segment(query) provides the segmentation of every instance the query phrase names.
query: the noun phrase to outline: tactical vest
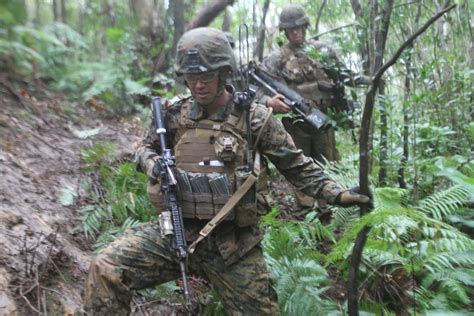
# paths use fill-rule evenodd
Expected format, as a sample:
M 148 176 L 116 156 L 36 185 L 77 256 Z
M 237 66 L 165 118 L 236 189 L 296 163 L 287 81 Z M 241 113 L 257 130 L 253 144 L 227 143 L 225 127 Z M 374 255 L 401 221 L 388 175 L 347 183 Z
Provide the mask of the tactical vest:
M 218 122 L 207 119 L 196 121 L 187 118 L 187 109 L 190 104 L 182 104 L 178 128 L 175 138 L 174 151 L 177 163 L 178 200 L 182 210 L 183 218 L 200 219 L 212 219 L 230 198 L 246 177 L 241 171 L 246 161 L 247 148 L 245 115 L 231 112 L 225 122 Z M 225 220 L 236 220 L 239 226 L 247 226 L 255 223 L 243 219 L 242 215 L 248 213 L 250 209 L 256 210 L 256 188 L 254 186 Z M 256 186 L 262 190 L 264 187 L 261 182 Z M 256 108 L 252 105 L 251 112 Z
M 332 92 L 327 91 L 324 87 L 334 87 L 334 82 L 325 72 L 321 63 L 315 60 L 302 51 L 295 51 L 286 45 L 281 48 L 282 56 L 282 72 L 289 86 L 298 92 L 307 100 L 312 102 L 316 106 L 323 110 L 330 106 L 333 96 Z

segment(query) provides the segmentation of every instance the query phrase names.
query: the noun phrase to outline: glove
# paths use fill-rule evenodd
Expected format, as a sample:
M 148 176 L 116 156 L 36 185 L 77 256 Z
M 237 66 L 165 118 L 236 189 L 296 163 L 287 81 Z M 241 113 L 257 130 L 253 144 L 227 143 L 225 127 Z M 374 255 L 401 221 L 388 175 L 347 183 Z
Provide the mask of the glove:
M 159 168 L 159 156 L 157 155 L 151 155 L 145 162 L 145 167 L 146 173 L 149 178 L 154 180 L 158 179 L 161 175 L 160 170 L 156 168 Z
M 367 204 L 371 202 L 371 200 L 368 196 L 360 194 L 360 188 L 358 187 L 354 187 L 350 189 L 343 192 L 338 195 L 335 201 L 335 204 L 344 207 L 346 207 L 358 205 Z
M 162 170 L 161 161 L 160 159 L 157 159 L 154 164 L 152 170 L 152 177 L 156 179 L 158 179 L 160 178 L 162 174 Z

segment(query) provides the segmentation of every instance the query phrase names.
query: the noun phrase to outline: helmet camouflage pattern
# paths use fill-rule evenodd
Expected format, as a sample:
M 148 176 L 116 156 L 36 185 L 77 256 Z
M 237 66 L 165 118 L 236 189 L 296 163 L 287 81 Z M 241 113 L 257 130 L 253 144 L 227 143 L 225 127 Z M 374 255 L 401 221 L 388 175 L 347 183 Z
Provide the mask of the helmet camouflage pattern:
M 301 26 L 309 26 L 309 19 L 306 14 L 305 10 L 302 5 L 296 4 L 292 4 L 285 7 L 282 11 L 279 17 L 279 26 L 280 30 L 293 28 Z
M 212 71 L 225 67 L 229 67 L 231 71 L 236 69 L 236 62 L 234 53 L 225 34 L 221 31 L 210 27 L 203 27 L 190 30 L 184 34 L 177 43 L 176 60 L 174 66 L 177 75 L 181 75 L 187 73 L 198 73 Z

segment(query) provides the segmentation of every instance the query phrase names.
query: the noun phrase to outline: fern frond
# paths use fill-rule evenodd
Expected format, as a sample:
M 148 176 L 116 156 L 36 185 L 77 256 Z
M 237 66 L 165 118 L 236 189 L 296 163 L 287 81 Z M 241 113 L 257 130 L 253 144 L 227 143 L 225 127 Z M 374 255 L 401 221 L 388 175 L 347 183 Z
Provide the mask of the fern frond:
M 294 258 L 301 257 L 305 250 L 299 243 L 299 237 L 298 233 L 287 227 L 284 227 L 279 229 L 271 228 L 268 230 L 264 238 L 263 243 L 264 248 L 267 255 L 277 259 L 283 257 L 289 257 Z
M 383 188 L 376 188 L 374 192 L 374 210 L 385 209 L 395 209 L 406 208 L 409 204 L 409 200 L 408 191 L 404 189 L 398 188 L 385 187 Z
M 432 288 L 438 291 L 443 291 L 450 295 L 451 298 L 461 303 L 461 304 L 458 308 L 462 306 L 463 304 L 466 305 L 470 303 L 469 294 L 467 289 L 474 284 L 473 274 L 472 270 L 467 270 L 463 270 L 449 271 L 441 271 L 430 274 L 423 280 L 422 285 L 427 288 Z
M 289 315 L 301 315 L 305 314 L 318 315 L 325 315 L 336 310 L 336 305 L 321 296 L 327 288 L 329 281 L 325 269 L 315 262 L 307 259 L 293 259 L 283 258 L 273 265 L 270 271 L 276 283 L 275 287 L 278 293 L 279 303 L 282 311 Z
M 334 243 L 336 242 L 335 237 L 332 231 L 321 223 L 316 212 L 309 212 L 306 216 L 304 221 L 297 223 L 298 230 L 302 238 L 306 243 L 306 244 L 310 246 L 314 245 L 317 241 L 324 240 L 329 240 Z
M 330 226 L 333 230 L 340 230 L 344 232 L 352 227 L 354 223 L 358 222 L 359 216 L 359 212 L 358 208 L 354 207 L 345 208 L 341 207 L 327 206 L 330 211 L 332 212 L 333 216 Z
M 445 217 L 454 213 L 459 209 L 466 203 L 468 202 L 469 193 L 466 188 L 458 185 L 456 185 L 440 192 L 435 193 L 432 195 L 421 201 L 418 207 L 420 211 L 430 215 L 434 218 L 440 220 Z
M 59 22 L 55 22 L 43 28 L 45 32 L 51 34 L 55 34 L 58 39 L 62 42 L 67 44 L 67 45 L 82 49 L 87 49 L 87 45 L 84 40 L 83 36 L 66 24 Z
M 103 220 L 107 218 L 108 214 L 104 210 L 102 207 L 95 205 L 87 205 L 78 211 L 82 214 L 81 218 L 83 225 L 83 230 L 87 238 L 95 238 L 100 231 L 102 224 Z

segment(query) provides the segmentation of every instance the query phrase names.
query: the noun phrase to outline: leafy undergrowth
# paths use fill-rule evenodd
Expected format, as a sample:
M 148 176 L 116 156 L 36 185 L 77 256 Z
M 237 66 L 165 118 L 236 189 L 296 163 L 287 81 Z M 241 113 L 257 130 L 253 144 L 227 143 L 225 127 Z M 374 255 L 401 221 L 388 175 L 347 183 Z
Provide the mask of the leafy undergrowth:
M 373 315 L 442 312 L 466 313 L 472 310 L 474 275 L 474 244 L 472 238 L 460 231 L 456 226 L 465 228 L 470 222 L 469 206 L 474 196 L 472 164 L 468 164 L 461 172 L 447 168 L 440 171 L 440 176 L 446 177 L 455 183 L 417 202 L 412 202 L 408 191 L 396 188 L 374 188 L 375 209 L 359 220 L 356 208 L 329 208 L 334 212 L 330 225 L 323 225 L 315 211 L 308 213 L 303 221 L 288 219 L 288 209 L 282 219 L 278 205 L 262 219 L 262 228 L 267 231 L 264 241 L 265 257 L 278 294 L 281 313 L 288 315 L 337 315 L 345 312 L 346 304 L 345 284 L 350 253 L 356 236 L 363 226 L 369 225 L 371 229 L 364 251 L 360 274 L 361 310 Z M 90 237 L 99 236 L 95 248 L 101 248 L 127 227 L 138 225 L 141 221 L 154 220 L 154 215 L 149 213 L 149 205 L 145 193 L 146 183 L 144 175 L 136 171 L 129 161 L 116 164 L 101 163 L 107 159 L 90 154 L 94 152 L 110 153 L 101 149 L 102 143 L 87 149 L 82 159 L 97 158 L 88 161 L 93 170 L 100 170 L 103 195 L 101 199 L 94 197 L 95 203 L 83 207 L 84 229 Z M 179 283 L 172 282 L 139 293 L 135 308 L 150 311 L 154 308 L 149 302 L 165 303 L 176 312 L 182 311 L 182 297 Z M 207 315 L 220 315 L 224 313 L 218 297 L 204 280 L 192 276 L 190 284 L 200 303 L 201 313 Z M 354 186 L 356 170 L 332 164 L 324 168 L 330 177 L 347 187 Z M 123 196 L 112 200 L 108 196 Z M 287 201 L 279 201 L 284 205 L 288 205 Z

